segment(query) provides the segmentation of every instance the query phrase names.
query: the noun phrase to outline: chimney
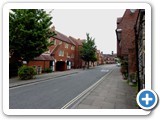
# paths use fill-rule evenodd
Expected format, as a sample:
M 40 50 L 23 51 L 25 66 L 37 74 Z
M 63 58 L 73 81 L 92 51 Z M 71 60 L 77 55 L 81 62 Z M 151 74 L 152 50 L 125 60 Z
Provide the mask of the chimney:
M 113 50 L 111 54 L 113 55 L 114 54 Z
M 54 32 L 55 31 L 55 27 L 54 24 L 51 28 L 51 31 Z

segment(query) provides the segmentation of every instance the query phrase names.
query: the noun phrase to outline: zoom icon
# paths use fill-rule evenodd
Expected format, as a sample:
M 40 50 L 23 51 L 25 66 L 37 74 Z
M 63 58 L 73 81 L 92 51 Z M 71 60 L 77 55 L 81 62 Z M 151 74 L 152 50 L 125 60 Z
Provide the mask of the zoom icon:
M 158 101 L 158 98 L 156 93 L 152 90 L 142 89 L 144 90 L 142 90 L 137 94 L 137 98 L 136 99 L 138 104 L 141 108 L 145 110 L 149 110 L 155 107 Z

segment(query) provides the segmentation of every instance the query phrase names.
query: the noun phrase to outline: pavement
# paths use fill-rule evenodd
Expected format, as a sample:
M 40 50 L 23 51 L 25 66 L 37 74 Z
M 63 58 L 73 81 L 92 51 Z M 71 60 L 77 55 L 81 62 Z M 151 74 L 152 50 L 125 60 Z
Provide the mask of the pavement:
M 93 90 L 86 96 L 78 102 L 77 103 L 79 104 L 76 104 L 71 108 L 76 109 L 138 109 L 136 101 L 136 87 L 129 86 L 129 85 L 125 79 L 124 81 L 120 72 L 120 67 L 116 67 L 109 75 L 104 78 L 103 82 L 102 82 Z
M 38 75 L 36 75 L 34 79 L 26 80 L 21 80 L 17 77 L 11 78 L 9 80 L 9 88 L 20 86 L 33 83 L 40 82 L 45 80 L 49 80 L 53 78 L 56 78 L 69 75 L 78 73 L 79 72 L 83 70 L 81 69 L 71 69 L 71 70 L 60 72 L 47 73 Z

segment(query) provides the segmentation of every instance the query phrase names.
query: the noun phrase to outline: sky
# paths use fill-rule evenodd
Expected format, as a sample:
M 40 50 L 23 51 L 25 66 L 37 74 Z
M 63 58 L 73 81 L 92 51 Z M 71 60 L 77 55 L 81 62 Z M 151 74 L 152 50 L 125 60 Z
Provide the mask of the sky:
M 56 30 L 66 35 L 67 36 L 71 36 L 75 38 L 86 39 L 86 33 L 90 33 L 90 37 L 95 38 L 95 43 L 97 47 L 97 49 L 104 53 L 105 54 L 111 54 L 111 51 L 114 51 L 115 54 L 117 49 L 116 46 L 116 33 L 115 35 L 116 23 L 117 17 L 122 17 L 124 13 L 125 10 L 123 9 L 78 9 L 55 9 L 50 13 L 53 18 L 52 19 L 53 25 L 54 25 Z M 45 11 L 49 11 L 51 10 L 47 10 Z

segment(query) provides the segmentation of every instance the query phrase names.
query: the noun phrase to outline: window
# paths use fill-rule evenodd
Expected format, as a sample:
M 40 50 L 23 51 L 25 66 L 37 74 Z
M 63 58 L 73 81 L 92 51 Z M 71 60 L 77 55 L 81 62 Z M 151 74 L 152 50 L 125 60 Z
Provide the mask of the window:
M 54 45 L 56 45 L 56 40 L 54 40 Z
M 51 41 L 50 37 L 48 40 L 49 44 Z
M 72 45 L 71 48 L 71 50 L 75 50 L 75 46 Z
M 66 42 L 65 47 L 66 48 L 68 48 L 68 44 Z
M 59 52 L 59 56 L 64 56 L 64 51 L 60 50 Z
M 64 51 L 62 51 L 62 56 L 64 56 Z
M 59 56 L 61 56 L 61 51 L 59 51 Z
M 62 43 L 62 41 L 60 41 L 59 44 L 60 46 Z
M 56 45 L 56 40 L 55 39 L 51 41 L 50 39 L 50 43 L 53 45 Z

